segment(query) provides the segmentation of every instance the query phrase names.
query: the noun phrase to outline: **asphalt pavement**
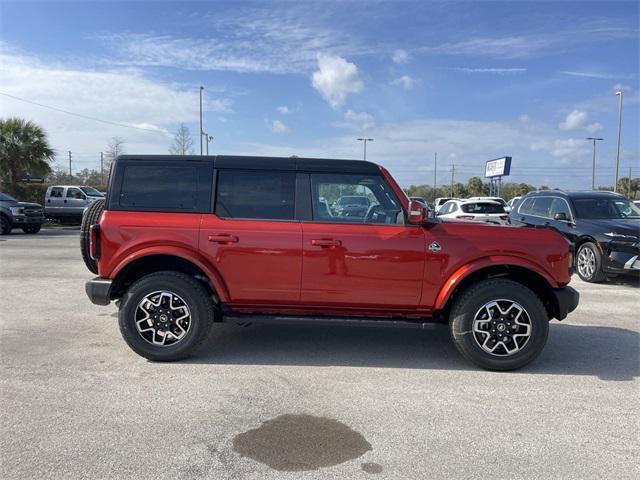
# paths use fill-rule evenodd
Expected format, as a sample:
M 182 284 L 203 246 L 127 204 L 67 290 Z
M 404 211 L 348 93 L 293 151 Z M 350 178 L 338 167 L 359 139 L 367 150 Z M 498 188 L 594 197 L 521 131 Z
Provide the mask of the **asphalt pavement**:
M 481 479 L 631 479 L 640 478 L 640 382 L 640 291 L 637 279 L 618 278 L 601 285 L 586 284 L 575 276 L 572 285 L 582 293 L 580 307 L 563 322 L 552 321 L 547 348 L 533 364 L 515 373 L 486 372 L 468 364 L 454 349 L 445 326 L 423 331 L 376 328 L 218 325 L 196 358 L 169 364 L 152 363 L 134 354 L 119 336 L 115 306 L 93 306 L 85 296 L 84 283 L 91 275 L 81 261 L 77 229 L 44 229 L 38 235 L 10 234 L 0 240 L 0 479 L 351 479 Z

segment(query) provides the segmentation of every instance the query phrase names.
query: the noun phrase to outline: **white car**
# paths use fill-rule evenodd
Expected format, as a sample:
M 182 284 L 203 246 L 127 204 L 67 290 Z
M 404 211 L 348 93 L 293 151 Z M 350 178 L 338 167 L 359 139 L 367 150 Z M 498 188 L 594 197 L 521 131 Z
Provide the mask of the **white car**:
M 439 197 L 435 199 L 434 204 L 434 208 L 436 215 L 445 203 L 451 200 L 457 200 L 456 198 L 446 197 Z
M 518 201 L 523 197 L 520 196 L 516 196 L 511 199 L 507 203 L 511 210 L 512 209 L 513 209 Z
M 492 201 L 500 203 L 503 207 L 507 213 L 511 211 L 511 207 L 505 200 L 500 197 L 471 197 L 467 199 L 469 200 L 478 201 L 480 200 L 485 201 Z
M 482 222 L 505 225 L 509 224 L 509 217 L 502 204 L 492 200 L 450 200 L 444 204 L 437 214 L 438 218 L 446 218 L 471 221 Z

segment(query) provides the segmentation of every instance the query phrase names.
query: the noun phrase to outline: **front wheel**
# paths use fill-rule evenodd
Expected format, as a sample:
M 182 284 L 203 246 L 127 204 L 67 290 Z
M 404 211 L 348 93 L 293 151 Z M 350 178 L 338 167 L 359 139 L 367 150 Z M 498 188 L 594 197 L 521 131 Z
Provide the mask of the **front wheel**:
M 590 242 L 583 243 L 578 250 L 576 262 L 577 272 L 581 279 L 587 282 L 595 283 L 603 281 L 605 277 L 602 264 L 602 257 L 598 249 L 594 243 Z
M 122 299 L 119 310 L 119 323 L 121 334 L 129 346 L 138 354 L 152 361 L 174 361 L 190 356 L 205 338 L 214 315 L 212 302 L 204 287 L 195 279 L 180 272 L 164 271 L 148 275 L 135 282 L 127 291 Z
M 9 220 L 4 214 L 0 214 L 0 235 L 5 235 L 10 233 L 12 228 Z
M 457 348 L 464 357 L 481 367 L 490 370 L 513 370 L 523 367 L 535 359 L 541 352 L 546 342 L 548 334 L 548 315 L 539 297 L 531 290 L 519 283 L 504 279 L 496 279 L 477 283 L 466 290 L 455 303 L 450 313 L 450 324 L 453 341 Z
M 26 234 L 34 234 L 38 233 L 41 229 L 41 224 L 36 224 L 38 225 L 33 225 L 22 227 L 23 232 Z

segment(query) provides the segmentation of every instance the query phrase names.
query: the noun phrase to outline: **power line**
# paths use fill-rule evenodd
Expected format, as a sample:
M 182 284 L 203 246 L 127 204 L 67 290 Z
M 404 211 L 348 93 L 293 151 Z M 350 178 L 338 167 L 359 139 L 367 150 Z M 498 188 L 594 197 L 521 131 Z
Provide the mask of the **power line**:
M 130 128 L 149 132 L 158 133 L 164 135 L 164 133 L 157 130 L 134 126 L 93 117 L 65 110 L 26 99 L 2 92 L 0 92 L 0 96 L 1 95 L 20 101 L 56 111 L 70 115 L 90 120 L 121 127 Z

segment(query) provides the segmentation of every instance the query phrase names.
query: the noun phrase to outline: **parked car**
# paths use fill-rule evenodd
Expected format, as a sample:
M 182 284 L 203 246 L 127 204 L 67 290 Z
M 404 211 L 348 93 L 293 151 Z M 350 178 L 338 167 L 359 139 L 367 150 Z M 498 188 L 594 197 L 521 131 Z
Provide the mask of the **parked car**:
M 100 275 L 85 284 L 91 302 L 104 306 L 117 299 L 120 332 L 130 347 L 140 355 L 157 362 L 181 359 L 195 351 L 214 322 L 329 324 L 423 328 L 428 322 L 449 321 L 455 345 L 464 356 L 486 369 L 511 370 L 529 363 L 540 353 L 547 339 L 549 319 L 562 319 L 578 305 L 578 293 L 568 285 L 571 275 L 569 243 L 558 233 L 548 229 L 525 229 L 429 219 L 423 203 L 410 201 L 385 169 L 367 161 L 215 156 L 120 156 L 113 165 L 108 197 L 90 206 L 81 227 L 83 257 L 88 268 Z M 326 204 L 333 191 L 363 191 L 373 201 L 365 217 L 326 217 Z
M 503 198 L 499 197 L 479 196 L 475 196 L 477 197 L 469 197 L 468 200 L 479 201 L 492 201 L 497 202 L 503 206 L 504 210 L 508 213 L 510 212 L 511 208 L 509 204 Z
M 440 218 L 445 218 L 506 225 L 509 223 L 509 217 L 501 203 L 493 201 L 467 200 L 451 200 L 444 204 L 437 215 Z
M 105 197 L 102 193 L 92 187 L 82 186 L 51 186 L 47 188 L 45 195 L 45 216 L 53 220 L 65 222 L 80 223 L 84 210 L 95 201 Z
M 348 196 L 341 196 L 335 204 L 333 211 L 334 215 L 342 217 L 365 217 L 370 206 L 370 202 L 366 195 L 350 195 Z
M 13 228 L 21 228 L 25 234 L 34 234 L 40 231 L 42 224 L 44 220 L 43 209 L 41 205 L 34 203 L 20 202 L 8 194 L 0 193 L 0 234 L 3 235 L 9 234 Z
M 507 202 L 507 203 L 510 208 L 509 212 L 515 207 L 522 197 L 520 196 L 515 196 Z
M 640 208 L 619 194 L 608 192 L 564 192 L 555 190 L 527 193 L 510 216 L 511 223 L 515 225 L 550 227 L 560 232 L 573 244 L 576 254 L 577 274 L 586 282 L 598 282 L 604 280 L 607 274 L 631 273 L 640 271 Z
M 434 204 L 434 209 L 436 214 L 437 214 L 442 206 L 447 202 L 451 200 L 456 200 L 456 198 L 450 197 L 439 197 L 435 199 Z

